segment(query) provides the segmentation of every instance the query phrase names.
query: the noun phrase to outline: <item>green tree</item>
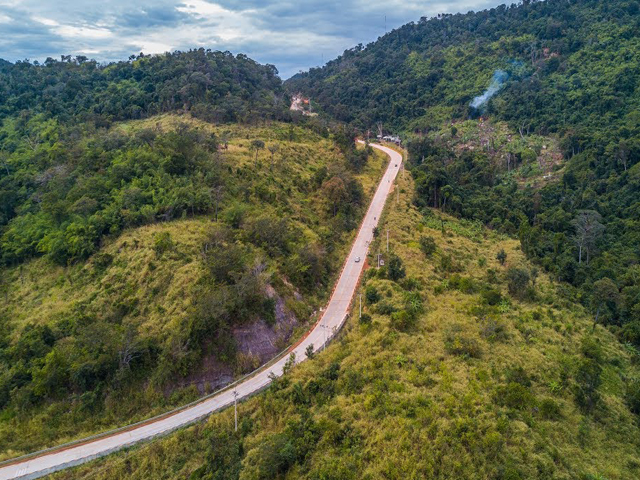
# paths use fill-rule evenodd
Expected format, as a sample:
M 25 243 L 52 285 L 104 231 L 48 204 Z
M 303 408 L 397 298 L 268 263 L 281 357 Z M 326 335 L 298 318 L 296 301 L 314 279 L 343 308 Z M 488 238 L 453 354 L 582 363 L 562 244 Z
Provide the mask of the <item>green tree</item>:
M 398 281 L 406 276 L 405 268 L 401 259 L 396 254 L 391 254 L 389 258 L 387 269 L 388 275 L 389 278 L 394 281 Z
M 507 258 L 507 255 L 504 249 L 501 249 L 496 256 L 497 259 L 502 266 L 504 266 Z
M 594 320 L 594 326 L 597 324 L 603 311 L 607 310 L 608 312 L 613 313 L 617 310 L 617 306 L 620 300 L 620 296 L 618 288 L 610 278 L 605 277 L 595 282 L 593 286 L 593 292 L 591 298 L 591 306 L 595 315 Z
M 258 157 L 259 151 L 265 148 L 265 142 L 261 140 L 257 139 L 256 139 L 251 142 L 251 148 L 255 153 L 255 160 L 256 168 L 258 165 Z
M 526 269 L 517 267 L 510 267 L 506 274 L 509 294 L 514 297 L 522 299 L 527 295 L 527 290 L 530 284 L 531 279 L 529 273 Z
M 419 241 L 421 249 L 425 256 L 430 257 L 436 251 L 437 247 L 436 243 L 433 237 L 429 236 L 421 236 Z

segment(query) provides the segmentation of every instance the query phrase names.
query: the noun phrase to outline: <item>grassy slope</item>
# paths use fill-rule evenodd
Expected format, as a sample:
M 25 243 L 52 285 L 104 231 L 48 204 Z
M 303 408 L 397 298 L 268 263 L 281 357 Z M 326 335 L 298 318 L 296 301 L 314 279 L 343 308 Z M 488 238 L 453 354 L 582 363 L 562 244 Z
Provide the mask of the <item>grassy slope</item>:
M 204 216 L 150 225 L 126 231 L 116 238 L 108 239 L 98 253 L 84 263 L 60 267 L 43 258 L 32 260 L 19 267 L 3 269 L 3 301 L 0 307 L 0 318 L 10 319 L 14 341 L 24 326 L 35 324 L 59 325 L 65 318 L 80 313 L 90 318 L 92 314 L 102 321 L 109 321 L 110 315 L 116 316 L 120 305 L 126 305 L 127 312 L 121 322 L 122 328 L 133 327 L 140 338 L 161 344 L 191 315 L 197 289 L 205 274 L 200 252 L 207 234 L 215 224 L 213 218 Z M 275 123 L 265 127 L 246 127 L 238 125 L 216 126 L 183 116 L 163 115 L 146 120 L 129 122 L 116 127 L 128 134 L 147 127 L 169 130 L 184 122 L 229 138 L 229 147 L 223 158 L 233 168 L 254 164 L 254 153 L 249 149 L 252 139 L 263 139 L 267 145 L 277 141 L 280 147 L 275 156 L 275 165 L 271 173 L 267 167 L 270 155 L 266 149 L 259 152 L 259 159 L 264 164 L 253 184 L 267 184 L 275 194 L 275 201 L 266 201 L 252 194 L 243 200 L 250 206 L 249 218 L 268 212 L 278 215 L 284 204 L 292 224 L 310 241 L 321 241 L 328 228 L 322 196 L 319 191 L 309 195 L 296 188 L 297 183 L 308 180 L 318 168 L 341 162 L 343 158 L 333 143 L 299 127 L 293 130 L 294 140 L 289 142 L 289 125 Z M 96 413 L 83 409 L 83 397 L 48 402 L 24 411 L 5 409 L 0 414 L 0 458 L 7 458 L 141 419 L 198 397 L 200 393 L 194 388 L 173 388 L 166 392 L 141 379 L 105 400 L 105 409 Z M 386 156 L 377 153 L 357 177 L 364 187 L 365 198 L 369 198 L 386 164 Z M 326 300 L 326 292 L 321 288 L 303 298 L 296 313 L 311 312 Z M 355 232 L 344 234 L 330 257 L 334 276 Z M 155 248 L 155 241 L 160 233 L 169 233 L 173 248 L 159 255 Z M 291 307 L 296 303 L 293 292 L 280 282 L 275 287 Z M 299 318 L 298 334 L 304 330 L 308 318 Z M 236 374 L 244 373 L 236 364 Z M 103 265 L 108 255 L 113 259 Z M 221 210 L 233 199 L 227 199 Z
M 474 279 L 476 285 L 486 284 L 488 269 L 497 271 L 496 287 L 507 297 L 504 272 L 511 265 L 528 266 L 516 240 L 496 235 L 480 226 L 446 217 L 424 219 L 409 203 L 412 186 L 408 177 L 401 182 L 400 206 L 393 201 L 385 220 L 391 232 L 391 247 L 402 257 L 409 277 L 419 279 L 426 309 L 414 328 L 404 332 L 391 327 L 389 316 L 377 313 L 378 306 L 365 307 L 372 316 L 372 325 L 360 325 L 352 318 L 338 341 L 315 359 L 300 366 L 268 392 L 240 406 L 241 434 L 232 434 L 233 410 L 214 415 L 207 423 L 186 429 L 159 441 L 58 474 L 54 478 L 192 478 L 238 478 L 276 478 L 278 466 L 282 478 L 346 479 L 477 478 L 632 479 L 640 475 L 639 428 L 624 402 L 625 382 L 639 375 L 637 363 L 607 330 L 594 326 L 590 317 L 579 307 L 562 299 L 555 284 L 542 274 L 538 279 L 536 301 L 505 300 L 495 307 L 483 306 L 479 294 L 452 288 L 454 275 L 442 270 L 442 258 L 450 255 L 461 276 Z M 590 351 L 601 349 L 602 380 L 600 405 L 590 415 L 579 411 L 574 400 L 578 366 L 586 359 L 582 342 L 592 340 Z M 404 288 L 397 283 L 369 275 L 368 284 L 377 287 L 383 301 L 402 309 Z M 427 260 L 416 242 L 422 234 L 434 237 L 439 250 Z M 295 453 L 274 446 L 283 436 L 293 444 Z M 495 258 L 500 249 L 507 251 L 507 266 L 501 266 Z M 221 475 L 207 477 L 207 465 Z M 330 373 L 330 365 L 339 364 L 337 376 Z

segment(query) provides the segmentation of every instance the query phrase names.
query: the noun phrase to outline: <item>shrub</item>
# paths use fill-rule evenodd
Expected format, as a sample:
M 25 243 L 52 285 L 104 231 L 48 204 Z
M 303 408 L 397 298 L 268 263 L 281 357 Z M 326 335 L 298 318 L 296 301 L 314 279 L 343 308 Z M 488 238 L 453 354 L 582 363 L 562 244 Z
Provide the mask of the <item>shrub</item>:
M 602 369 L 599 363 L 592 358 L 585 358 L 579 363 L 575 377 L 576 382 L 575 389 L 575 399 L 578 406 L 586 413 L 592 412 L 600 402 L 600 394 L 598 390 L 601 383 L 601 373 Z
M 465 357 L 474 358 L 479 358 L 482 353 L 481 347 L 479 343 L 476 339 L 463 335 L 461 325 L 453 325 L 445 336 L 445 348 L 448 353 Z
M 160 256 L 167 251 L 174 249 L 174 244 L 172 240 L 171 236 L 169 232 L 160 232 L 154 236 L 154 249 L 157 256 Z
M 540 402 L 539 411 L 542 418 L 548 420 L 557 420 L 561 418 L 561 408 L 559 404 L 555 400 L 547 398 Z
M 414 277 L 408 277 L 402 281 L 401 284 L 404 290 L 410 291 L 419 290 L 422 288 L 422 284 L 421 284 L 420 280 Z
M 440 269 L 444 272 L 451 272 L 455 271 L 455 268 L 453 258 L 449 255 L 442 255 L 440 259 Z
M 501 292 L 496 289 L 486 289 L 481 292 L 481 297 L 484 303 L 491 306 L 497 306 L 502 302 L 503 298 Z
M 378 291 L 376 287 L 371 285 L 366 288 L 365 293 L 365 297 L 368 304 L 373 304 L 377 303 L 380 299 L 380 296 Z
M 250 450 L 247 454 L 243 462 L 244 467 L 240 478 L 244 480 L 266 480 L 276 478 L 287 472 L 287 470 L 296 462 L 296 450 L 291 440 L 284 434 L 275 434 L 268 437 L 254 449 Z
M 363 313 L 360 318 L 359 320 L 361 324 L 365 325 L 369 325 L 370 324 L 372 319 L 370 315 L 366 313 Z
M 404 266 L 401 259 L 396 254 L 391 254 L 388 265 L 387 272 L 389 279 L 397 281 L 405 277 L 406 274 Z
M 418 292 L 407 292 L 404 296 L 405 308 L 410 315 L 416 316 L 424 311 L 423 299 Z
M 498 282 L 498 278 L 497 273 L 495 269 L 487 269 L 486 276 L 486 281 L 490 284 L 497 284 Z
M 311 360 L 312 359 L 314 358 L 315 354 L 314 350 L 314 346 L 313 344 L 309 344 L 306 349 L 305 352 L 306 357 Z
M 384 315 L 390 315 L 397 310 L 395 308 L 394 306 L 385 301 L 382 301 L 377 304 L 376 310 L 379 314 Z
M 480 332 L 481 336 L 491 341 L 502 341 L 507 339 L 507 332 L 505 324 L 501 321 L 492 317 L 488 317 L 482 320 L 482 326 Z
M 508 369 L 506 375 L 507 381 L 510 383 L 517 383 L 526 387 L 531 387 L 531 381 L 528 374 L 527 375 L 526 371 L 520 366 Z
M 405 310 L 400 311 L 396 312 L 391 315 L 391 326 L 397 330 L 405 331 L 411 328 L 416 324 L 415 319 L 416 317 Z
M 622 341 L 630 343 L 636 346 L 640 346 L 640 321 L 635 321 L 624 325 L 619 335 Z
M 591 336 L 587 336 L 582 339 L 580 351 L 583 355 L 588 358 L 592 359 L 600 364 L 604 359 L 604 354 L 601 346 L 597 339 Z
M 421 250 L 425 256 L 429 257 L 435 252 L 437 248 L 436 243 L 433 237 L 429 236 L 422 236 L 419 241 Z
M 527 297 L 527 292 L 530 282 L 530 277 L 529 273 L 526 269 L 515 267 L 510 267 L 507 272 L 508 291 L 511 296 L 522 299 Z
M 511 382 L 506 385 L 498 387 L 496 395 L 496 400 L 500 405 L 517 410 L 524 410 L 531 407 L 535 402 L 535 398 L 528 388 L 516 382 Z
M 504 249 L 501 249 L 498 253 L 496 257 L 496 258 L 500 263 L 500 264 L 504 266 L 505 263 L 507 258 L 507 255 Z
M 640 379 L 635 379 L 631 381 L 627 384 L 626 399 L 628 405 L 631 411 L 637 415 L 640 415 Z

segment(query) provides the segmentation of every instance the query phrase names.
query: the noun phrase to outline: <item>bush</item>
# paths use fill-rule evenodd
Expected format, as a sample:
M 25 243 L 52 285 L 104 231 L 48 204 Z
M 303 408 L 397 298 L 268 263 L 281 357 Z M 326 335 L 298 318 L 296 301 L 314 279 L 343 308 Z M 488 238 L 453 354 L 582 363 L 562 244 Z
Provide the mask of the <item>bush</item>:
M 596 408 L 600 401 L 600 394 L 598 390 L 601 383 L 601 373 L 602 369 L 599 363 L 592 358 L 585 358 L 579 363 L 575 377 L 576 382 L 575 389 L 575 399 L 578 406 L 586 413 L 590 413 Z
M 371 285 L 372 286 L 367 286 L 367 287 L 365 291 L 365 297 L 368 304 L 374 304 L 376 303 L 380 300 L 380 296 L 378 291 L 376 287 Z
M 436 243 L 433 237 L 429 236 L 422 236 L 419 241 L 421 250 L 425 256 L 429 257 L 435 252 L 437 248 Z
M 557 420 L 562 417 L 561 408 L 559 404 L 554 400 L 549 398 L 545 398 L 540 404 L 539 409 L 540 414 L 543 419 L 550 420 Z
M 635 321 L 624 325 L 619 335 L 622 341 L 630 343 L 640 348 L 640 321 Z
M 419 290 L 422 288 L 422 284 L 419 279 L 418 279 L 414 277 L 408 277 L 402 281 L 401 285 L 404 290 L 410 291 Z
M 640 379 L 634 379 L 628 383 L 627 387 L 626 398 L 627 403 L 631 411 L 636 415 L 640 415 Z
M 241 472 L 240 478 L 244 480 L 267 480 L 276 478 L 285 473 L 296 462 L 296 450 L 291 440 L 284 434 L 273 434 L 261 443 L 254 449 L 249 451 L 242 463 L 244 467 Z
M 382 315 L 390 315 L 396 311 L 395 307 L 387 302 L 386 301 L 382 301 L 377 305 L 376 309 L 377 313 L 381 314 Z
M 500 264 L 504 266 L 505 263 L 507 258 L 507 255 L 504 249 L 501 249 L 498 253 L 496 257 Z
M 400 311 L 396 312 L 391 315 L 391 326 L 397 330 L 401 331 L 405 331 L 411 328 L 415 325 L 416 321 L 415 319 L 416 317 L 405 310 Z
M 507 330 L 505 324 L 501 321 L 492 317 L 487 318 L 483 319 L 482 324 L 480 331 L 481 336 L 486 339 L 492 341 L 503 341 L 507 339 Z
M 500 304 L 503 300 L 503 296 L 502 296 L 501 292 L 496 289 L 486 289 L 481 292 L 481 297 L 484 303 L 491 306 L 496 306 Z
M 462 327 L 458 325 L 454 325 L 447 333 L 445 337 L 445 348 L 448 353 L 465 357 L 474 358 L 480 358 L 482 352 L 480 344 L 476 339 L 463 335 L 462 331 Z
M 508 383 L 517 383 L 523 386 L 527 387 L 531 387 L 531 381 L 528 374 L 526 372 L 521 366 L 511 368 L 507 370 L 506 376 Z
M 533 406 L 535 402 L 535 398 L 528 388 L 516 382 L 511 382 L 506 385 L 498 387 L 496 395 L 496 400 L 498 404 L 517 410 L 524 410 Z
M 526 269 L 515 267 L 510 267 L 507 272 L 508 291 L 510 295 L 516 298 L 522 299 L 527 297 L 529 284 L 530 284 L 530 277 L 529 273 Z
M 401 259 L 396 254 L 391 254 L 389 260 L 387 271 L 388 278 L 396 282 L 406 276 L 405 268 Z
M 369 314 L 365 313 L 363 313 L 360 318 L 359 320 L 361 324 L 365 325 L 369 325 L 371 323 L 372 319 L 372 318 Z
M 468 294 L 474 293 L 476 290 L 476 283 L 472 278 L 468 277 L 462 277 L 456 274 L 449 279 L 449 287 L 458 290 L 463 293 Z

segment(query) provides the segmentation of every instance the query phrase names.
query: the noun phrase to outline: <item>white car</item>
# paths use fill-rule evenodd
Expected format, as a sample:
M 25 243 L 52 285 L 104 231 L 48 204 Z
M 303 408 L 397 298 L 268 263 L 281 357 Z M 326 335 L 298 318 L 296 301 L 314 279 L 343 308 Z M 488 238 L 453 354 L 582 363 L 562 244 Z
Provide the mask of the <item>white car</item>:
M 355 258 L 355 262 L 357 263 L 361 261 L 359 260 L 361 260 L 359 256 Z

